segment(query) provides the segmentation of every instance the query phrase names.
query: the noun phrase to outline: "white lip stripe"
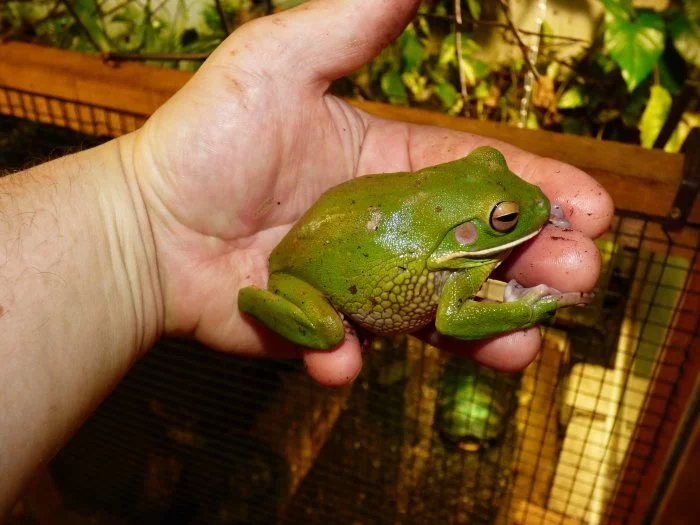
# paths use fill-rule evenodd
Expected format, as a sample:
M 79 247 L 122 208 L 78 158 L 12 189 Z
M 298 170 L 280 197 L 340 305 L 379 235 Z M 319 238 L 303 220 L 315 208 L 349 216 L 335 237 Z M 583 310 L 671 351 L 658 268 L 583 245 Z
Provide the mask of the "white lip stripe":
M 468 258 L 485 256 L 504 251 L 514 247 L 536 236 L 542 229 L 541 227 L 540 229 L 526 236 L 506 244 L 474 252 L 456 252 L 448 256 L 441 258 L 437 261 L 439 263 L 456 258 L 464 257 Z

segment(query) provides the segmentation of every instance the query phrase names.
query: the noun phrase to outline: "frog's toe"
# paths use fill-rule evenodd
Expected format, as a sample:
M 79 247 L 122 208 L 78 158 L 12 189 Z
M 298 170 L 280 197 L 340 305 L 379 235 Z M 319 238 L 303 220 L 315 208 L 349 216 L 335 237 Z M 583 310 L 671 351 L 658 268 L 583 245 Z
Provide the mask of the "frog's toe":
M 525 300 L 531 302 L 535 302 L 540 299 L 561 292 L 544 284 L 540 284 L 534 287 L 526 288 L 514 279 L 509 281 L 505 289 L 504 296 L 504 302 L 511 302 L 521 300 Z
M 504 302 L 511 302 L 519 300 L 524 300 L 534 302 L 538 302 L 541 300 L 556 300 L 557 307 L 561 307 L 579 305 L 584 305 L 589 304 L 593 297 L 593 293 L 573 292 L 562 292 L 545 284 L 541 284 L 534 287 L 526 288 L 515 280 L 511 280 L 506 287 L 504 294 Z

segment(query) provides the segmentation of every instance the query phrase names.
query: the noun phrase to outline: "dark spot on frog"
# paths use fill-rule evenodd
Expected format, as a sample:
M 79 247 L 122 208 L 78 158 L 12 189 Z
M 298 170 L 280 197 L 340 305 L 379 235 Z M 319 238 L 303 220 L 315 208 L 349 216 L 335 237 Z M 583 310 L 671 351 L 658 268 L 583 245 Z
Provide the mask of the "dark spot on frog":
M 349 292 L 354 295 L 357 293 L 357 289 L 356 285 L 353 285 L 348 288 L 348 290 Z
M 442 211 L 442 207 L 441 206 L 437 206 L 435 209 L 436 212 L 439 213 Z
M 277 201 L 277 205 L 281 205 L 281 201 Z
M 370 297 L 370 302 L 375 305 L 378 304 L 376 299 L 374 297 Z
M 571 240 L 565 237 L 557 236 L 551 236 L 550 239 L 553 240 Z
M 363 256 L 367 258 L 370 256 L 366 253 L 363 253 Z
M 588 215 L 589 217 L 593 215 L 593 213 L 589 213 L 591 212 L 587 213 L 587 217 Z
M 398 266 L 399 269 L 403 271 L 406 271 L 407 269 L 407 268 L 402 266 Z
M 0 305 L 0 318 L 2 318 L 6 312 L 6 311 L 2 305 Z
M 351 200 L 351 204 L 353 205 L 357 203 L 356 202 L 355 200 Z

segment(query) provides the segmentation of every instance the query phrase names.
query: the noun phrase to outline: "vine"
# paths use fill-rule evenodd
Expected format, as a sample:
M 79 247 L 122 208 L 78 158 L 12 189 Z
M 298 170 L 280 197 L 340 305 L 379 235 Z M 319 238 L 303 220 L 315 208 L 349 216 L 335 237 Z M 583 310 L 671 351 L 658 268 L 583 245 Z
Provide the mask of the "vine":
M 590 0 L 601 4 L 604 14 L 591 41 L 553 33 L 546 21 L 538 35 L 517 26 L 508 0 L 424 0 L 415 19 L 398 39 L 369 64 L 332 86 L 337 94 L 515 124 L 521 121 L 522 97 L 528 100 L 527 126 L 634 143 L 677 151 L 690 128 L 700 124 L 697 107 L 700 64 L 700 0 L 674 0 L 659 2 L 661 9 L 639 8 L 634 0 Z M 0 8 L 0 35 L 5 39 L 21 39 L 89 53 L 98 53 L 111 60 L 140 60 L 162 66 L 193 70 L 233 29 L 251 19 L 298 5 L 305 0 L 204 0 L 195 13 L 193 4 L 180 0 L 6 0 Z M 513 60 L 494 64 L 484 61 L 479 35 L 485 29 L 499 32 L 500 38 L 520 51 Z M 525 38 L 539 37 L 539 50 L 533 64 Z M 522 88 L 528 71 L 533 85 L 532 94 Z M 561 49 L 574 49 L 569 58 L 561 59 Z

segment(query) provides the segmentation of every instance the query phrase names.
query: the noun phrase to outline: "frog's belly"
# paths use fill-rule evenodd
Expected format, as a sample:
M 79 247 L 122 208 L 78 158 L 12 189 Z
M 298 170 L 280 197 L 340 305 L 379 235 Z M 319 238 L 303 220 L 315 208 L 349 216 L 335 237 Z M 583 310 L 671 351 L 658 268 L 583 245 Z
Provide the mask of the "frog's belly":
M 426 269 L 418 273 L 412 273 L 402 278 L 395 276 L 388 276 L 374 285 L 368 299 L 359 300 L 356 302 L 350 301 L 341 308 L 355 323 L 368 330 L 379 335 L 394 335 L 416 331 L 435 319 L 440 292 L 447 272 L 431 272 Z

